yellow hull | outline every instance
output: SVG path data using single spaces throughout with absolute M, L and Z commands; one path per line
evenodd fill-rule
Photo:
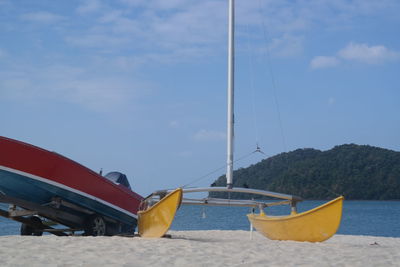
M 158 238 L 164 236 L 170 227 L 175 216 L 175 214 L 181 203 L 182 199 L 182 190 L 183 189 L 179 188 L 174 191 L 170 193 L 154 205 L 147 209 L 143 211 L 138 211 L 138 229 L 140 237 L 149 237 Z
M 338 229 L 340 224 L 344 197 L 342 196 L 313 209 L 302 213 L 293 214 L 286 216 L 268 216 L 263 213 L 259 214 L 247 214 L 249 220 L 257 231 L 272 240 L 290 240 L 297 241 L 320 242 L 328 239 L 334 235 Z

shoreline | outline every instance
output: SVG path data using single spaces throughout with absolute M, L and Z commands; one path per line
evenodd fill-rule
M 224 265 L 243 266 L 275 266 L 284 264 L 291 266 L 330 266 L 334 265 L 361 266 L 397 266 L 400 261 L 400 238 L 392 237 L 359 236 L 349 235 L 336 235 L 324 242 L 320 243 L 297 242 L 291 241 L 271 241 L 254 231 L 250 240 L 250 231 L 236 230 L 207 230 L 203 231 L 169 231 L 171 238 L 156 239 L 133 237 L 82 237 L 78 236 L 60 237 L 49 235 L 40 237 L 28 236 L 0 236 L 0 245 L 1 262 L 3 266 L 21 266 L 25 265 L 34 266 L 58 265 L 65 266 L 92 266 L 96 265 L 119 266 L 153 266 L 161 264 L 168 266 L 220 266 Z

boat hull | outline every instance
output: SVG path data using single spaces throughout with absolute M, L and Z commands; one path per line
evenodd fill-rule
M 272 240 L 288 240 L 297 241 L 320 242 L 327 240 L 335 234 L 339 228 L 341 219 L 343 202 L 344 198 L 342 196 L 313 209 L 302 213 L 287 215 L 289 216 L 268 216 L 263 213 L 259 214 L 249 214 L 247 215 L 250 222 L 257 231 Z
M 139 195 L 124 187 L 107 180 L 102 176 L 75 162 L 56 153 L 52 152 L 18 141 L 3 137 L 0 137 L 0 192 L 4 195 L 41 205 L 50 203 L 54 197 L 57 197 L 89 210 L 94 213 L 108 217 L 122 223 L 130 225 L 136 225 L 137 217 L 137 213 L 140 203 L 143 198 Z
M 139 235 L 142 237 L 147 237 L 158 238 L 164 236 L 170 227 L 175 216 L 176 212 L 180 205 L 182 200 L 182 189 L 178 188 L 172 192 L 167 195 L 154 205 L 138 213 L 139 217 L 138 226 Z

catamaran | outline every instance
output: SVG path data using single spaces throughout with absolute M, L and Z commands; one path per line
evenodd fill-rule
M 228 33 L 228 58 L 227 131 L 227 169 L 226 173 L 227 187 L 187 188 L 175 190 L 160 190 L 153 193 L 143 201 L 142 209 L 139 213 L 139 233 L 143 233 L 142 236 L 155 237 L 161 237 L 167 232 L 176 211 L 180 204 L 197 205 L 240 206 L 258 208 L 259 214 L 252 213 L 247 215 L 252 226 L 261 234 L 273 240 L 286 240 L 316 242 L 321 242 L 330 238 L 337 232 L 341 220 L 343 200 L 343 195 L 320 206 L 302 213 L 297 213 L 297 202 L 303 201 L 301 197 L 257 189 L 233 187 L 233 169 L 234 119 L 234 41 L 235 11 L 234 0 L 229 0 Z M 212 192 L 245 193 L 278 199 L 282 201 L 263 201 L 209 198 L 195 199 L 182 198 L 182 194 L 196 193 L 199 192 Z M 291 214 L 284 216 L 270 216 L 265 212 L 265 208 L 278 205 L 291 205 Z

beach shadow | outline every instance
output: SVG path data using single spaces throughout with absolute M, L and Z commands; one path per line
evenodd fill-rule
M 170 239 L 179 240 L 183 240 L 199 242 L 208 243 L 212 242 L 213 243 L 223 242 L 223 240 L 222 239 L 218 239 L 206 237 L 202 238 L 198 237 L 191 237 L 185 236 L 171 235 Z

